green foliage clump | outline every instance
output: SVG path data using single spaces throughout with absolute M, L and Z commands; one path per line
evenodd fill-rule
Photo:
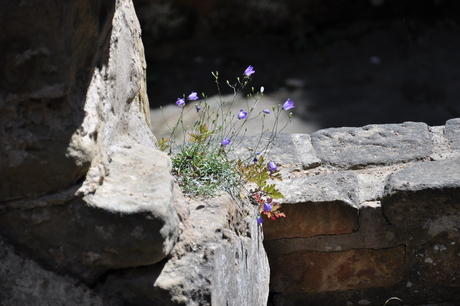
M 213 150 L 208 150 L 208 147 L 201 143 L 195 143 L 186 147 L 171 158 L 173 166 L 172 171 L 179 184 L 187 194 L 194 196 L 214 196 L 218 190 L 222 189 L 228 191 L 241 187 L 241 177 L 235 166 L 234 162 L 228 161 L 221 152 Z

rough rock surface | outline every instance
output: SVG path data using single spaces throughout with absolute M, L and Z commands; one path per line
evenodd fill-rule
M 62 305 L 77 306 L 82 305 L 105 306 L 105 305 L 118 306 L 122 305 L 121 301 L 97 294 L 78 280 L 65 276 L 61 276 L 42 268 L 35 262 L 29 258 L 16 253 L 13 247 L 4 238 L 0 237 L 0 305 L 4 306 L 15 305 Z
M 431 139 L 427 124 L 408 122 L 403 124 L 373 125 L 365 126 L 361 128 L 332 128 L 318 131 L 311 135 L 313 145 L 319 158 L 325 163 L 344 168 L 356 168 L 371 165 L 386 165 L 423 159 L 428 157 L 431 153 Z
M 449 143 L 449 146 L 453 149 L 457 150 L 460 149 L 460 137 L 458 133 L 458 131 L 460 127 L 460 118 L 456 118 L 447 121 L 445 127 L 445 133 Z
M 301 157 L 297 160 L 298 167 L 293 167 L 291 159 L 283 170 L 283 181 L 275 183 L 286 196 L 281 209 L 288 217 L 264 223 L 265 247 L 269 257 L 271 272 L 271 305 L 380 305 L 392 297 L 399 297 L 405 304 L 418 305 L 455 305 L 459 303 L 459 272 L 458 260 L 460 237 L 460 165 L 456 138 L 460 133 L 458 119 L 451 119 L 444 126 L 429 127 L 422 123 L 410 123 L 368 126 L 360 128 L 341 128 L 321 130 L 311 135 L 314 150 L 306 150 L 305 155 L 314 155 L 321 160 L 321 165 L 301 171 Z M 295 155 L 302 156 L 297 144 Z M 280 154 L 277 161 L 281 163 L 284 155 Z
M 0 233 L 8 238 L 12 244 L 49 269 L 75 276 L 89 283 L 93 283 L 108 270 L 149 265 L 159 262 L 167 256 L 177 240 L 179 232 L 179 220 L 173 202 L 173 181 L 169 172 L 171 165 L 167 156 L 156 149 L 156 140 L 149 128 L 148 103 L 145 88 L 145 64 L 139 24 L 131 1 L 47 1 L 43 3 L 4 1 L 0 4 L 0 60 L 3 64 L 0 80 L 0 172 Z
M 246 136 L 235 139 L 236 147 L 229 149 L 229 157 L 232 158 L 251 159 L 256 156 L 254 155 L 255 151 L 264 151 L 265 159 L 270 159 L 272 155 L 283 161 L 284 166 L 290 164 L 294 167 L 299 167 L 306 169 L 317 166 L 319 165 L 320 161 L 313 152 L 313 148 L 310 141 L 310 135 L 304 134 L 297 134 L 279 133 L 275 136 L 268 132 L 255 136 Z
M 264 225 L 264 231 L 266 240 L 285 238 L 294 238 L 315 236 L 319 234 L 337 234 L 350 233 L 358 229 L 359 200 L 356 188 L 357 182 L 356 175 L 350 171 L 344 171 L 321 176 L 293 178 L 276 183 L 282 194 L 287 197 L 280 202 L 292 204 L 283 206 L 283 211 L 291 217 L 281 219 L 277 222 L 266 222 Z M 311 220 L 311 223 L 304 223 L 304 219 Z
M 181 235 L 168 260 L 145 269 L 126 269 L 109 275 L 99 290 L 107 294 L 114 294 L 121 292 L 124 300 L 134 305 L 192 305 L 235 305 L 266 305 L 268 296 L 268 286 L 270 273 L 267 256 L 262 244 L 263 234 L 256 221 L 257 208 L 251 204 L 238 202 L 226 195 L 207 200 L 193 200 L 185 198 L 176 190 L 176 204 L 183 220 Z
M 263 305 L 267 304 L 269 275 L 271 268 L 271 304 L 276 305 L 364 305 L 381 304 L 394 295 L 414 306 L 430 303 L 459 304 L 459 264 L 460 244 L 458 119 L 449 120 L 445 126 L 430 127 L 422 123 L 409 123 L 323 130 L 311 135 L 279 135 L 269 158 L 286 164 L 279 188 L 287 195 L 282 204 L 288 217 L 264 225 L 267 241 L 262 245 L 263 235 L 255 220 L 257 208 L 224 196 L 206 201 L 189 201 L 174 190 L 168 157 L 156 150 L 155 138 L 149 130 L 148 103 L 145 91 L 145 66 L 139 28 L 131 1 L 102 0 L 57 2 L 3 1 L 0 5 L 0 75 L 0 155 L 0 303 L 36 305 L 63 303 L 67 305 Z M 241 145 L 251 145 L 248 137 Z
M 26 304 L 107 305 L 265 305 L 268 297 L 269 270 L 268 261 L 262 242 L 262 232 L 256 221 L 257 208 L 247 203 L 243 204 L 227 196 L 207 201 L 187 201 L 173 185 L 170 159 L 156 148 L 156 140 L 151 131 L 145 85 L 145 65 L 140 29 L 131 1 L 105 0 L 97 1 L 46 2 L 42 3 L 5 1 L 0 4 L 0 61 L 5 64 L 0 77 L 0 134 L 1 138 L 0 179 L 0 305 Z

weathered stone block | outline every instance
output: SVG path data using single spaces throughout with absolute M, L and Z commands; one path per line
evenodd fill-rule
M 262 232 L 256 221 L 257 209 L 248 203 L 243 205 L 236 203 L 227 195 L 223 195 L 205 202 L 201 201 L 191 201 L 191 214 L 180 240 L 173 252 L 173 258 L 167 262 L 161 274 L 154 284 L 154 289 L 160 292 L 167 291 L 175 303 L 189 305 L 231 305 L 235 306 L 244 305 L 265 305 L 268 297 L 269 269 L 268 260 L 262 242 L 263 237 Z M 184 249 L 189 251 L 184 254 Z
M 0 61 L 9 63 L 2 72 L 8 75 L 7 79 L 0 78 L 0 125 L 0 170 L 0 232 L 38 261 L 59 272 L 73 274 L 88 282 L 93 282 L 106 270 L 152 264 L 165 258 L 175 243 L 179 232 L 179 220 L 174 208 L 169 157 L 155 149 L 155 139 L 148 126 L 148 101 L 145 88 L 145 64 L 139 24 L 131 1 L 102 0 L 97 2 L 83 1 L 18 3 L 11 0 L 0 6 L 0 27 L 4 28 L 0 40 L 7 48 L 0 48 Z
M 166 306 L 179 305 L 188 305 L 192 306 L 205 305 L 230 306 L 251 305 L 266 306 L 268 294 L 269 272 L 268 260 L 262 245 L 262 232 L 256 221 L 257 208 L 247 203 L 243 206 L 239 203 L 235 203 L 227 194 L 216 198 L 205 201 L 189 200 L 179 196 L 179 201 L 186 201 L 187 205 L 191 207 L 190 216 L 184 221 L 179 242 L 175 246 L 168 261 L 146 268 L 126 269 L 122 271 L 116 271 L 107 277 L 107 281 L 101 285 L 101 290 L 112 295 L 122 290 L 127 302 L 138 305 L 143 303 Z
M 285 238 L 312 237 L 310 236 L 350 233 L 357 230 L 358 226 L 358 204 L 359 198 L 357 192 L 357 179 L 354 173 L 345 171 L 334 173 L 321 175 L 296 178 L 277 182 L 277 186 L 285 198 L 279 201 L 283 203 L 281 210 L 286 214 L 287 218 L 280 218 L 275 221 L 268 221 L 264 223 L 264 227 L 265 240 L 269 240 Z
M 272 240 L 264 240 L 265 249 L 269 255 L 278 255 L 304 251 L 331 252 L 352 249 L 383 249 L 395 247 L 401 244 L 399 233 L 397 228 L 388 224 L 382 214 L 380 205 L 376 203 L 367 203 L 359 208 L 359 217 L 353 232 L 347 232 L 339 234 L 327 234 L 327 229 L 324 230 L 323 234 L 302 238 L 283 238 Z M 308 229 L 312 228 L 315 229 L 318 225 L 316 218 L 312 218 L 304 225 Z M 264 223 L 264 232 L 267 232 L 267 228 L 271 229 L 275 222 L 268 221 Z M 333 220 L 331 227 L 342 222 L 339 220 L 343 218 L 349 219 L 345 216 L 336 216 L 337 220 Z M 298 233 L 298 229 L 292 227 L 293 236 Z M 291 205 L 295 208 L 298 205 Z M 302 215 L 301 211 L 297 214 Z M 350 217 L 349 220 L 355 220 Z M 284 219 L 278 220 L 283 221 Z
M 49 268 L 56 271 L 70 273 L 92 283 L 102 274 L 108 270 L 153 264 L 164 258 L 169 250 L 165 247 L 164 224 L 160 222 L 152 212 L 146 211 L 128 214 L 91 207 L 81 200 L 74 200 L 65 204 L 22 211 L 16 210 L 5 213 L 0 216 L 0 231 L 29 254 Z
M 29 3 L 25 5 L 15 1 L 3 1 L 0 10 L 0 26 L 3 30 L 0 36 L 0 63 L 3 68 L 0 74 L 0 137 L 2 145 L 0 147 L 0 201 L 11 200 L 26 197 L 33 197 L 62 190 L 75 183 L 85 175 L 95 154 L 95 149 L 93 145 L 80 146 L 73 136 L 85 117 L 84 105 L 86 90 L 91 78 L 102 42 L 100 36 L 109 30 L 115 9 L 115 1 L 100 1 L 96 4 L 85 1 Z
M 451 149 L 457 150 L 460 149 L 460 118 L 454 118 L 456 119 L 451 119 L 445 122 L 445 133 L 449 144 Z
M 338 201 L 353 207 L 358 208 L 359 201 L 358 186 L 358 182 L 356 174 L 351 171 L 342 171 L 329 173 L 325 170 L 324 174 L 299 177 L 298 178 L 284 179 L 281 181 L 276 181 L 276 185 L 285 197 L 280 202 L 287 204 L 293 204 L 311 202 L 321 203 Z
M 412 248 L 407 257 L 408 262 L 411 266 L 411 275 L 417 277 L 411 278 L 409 275 L 409 280 L 414 286 L 421 287 L 420 290 L 423 290 L 423 287 L 442 287 L 446 286 L 451 287 L 456 287 L 460 289 L 460 233 L 457 231 L 447 231 L 438 235 L 426 243 L 416 247 Z
M 273 255 L 269 256 L 271 271 L 271 278 L 270 287 L 273 292 L 326 292 L 352 290 L 374 287 L 384 287 L 400 282 L 404 275 L 404 246 L 399 246 L 393 248 L 377 250 L 369 249 L 360 249 L 326 253 L 310 251 L 305 251 L 282 255 Z
M 291 134 L 291 137 L 297 152 L 304 169 L 315 167 L 320 165 L 321 161 L 316 155 L 312 145 L 310 135 L 306 134 Z M 285 163 L 281 158 L 280 163 Z M 292 150 L 292 147 L 288 147 L 288 150 Z
M 395 224 L 412 224 L 417 223 L 421 226 L 423 225 L 422 221 L 427 221 L 448 216 L 459 216 L 460 200 L 460 158 L 451 158 L 451 159 L 419 163 L 408 167 L 390 176 L 382 201 L 383 213 L 389 222 Z
M 281 210 L 286 214 L 287 218 L 279 218 L 275 221 L 269 220 L 263 223 L 264 239 L 266 241 L 285 238 L 294 238 L 309 237 L 321 235 L 336 235 L 354 232 L 358 229 L 358 213 L 357 209 L 345 204 L 342 202 L 332 202 L 316 203 L 308 202 L 310 203 L 289 204 L 283 205 Z
M 254 157 L 256 156 L 256 150 L 262 152 L 266 159 L 272 159 L 276 162 L 288 167 L 291 166 L 307 169 L 319 165 L 320 161 L 315 155 L 310 139 L 310 135 L 298 134 L 279 133 L 270 146 L 268 145 L 272 133 L 264 133 L 263 135 L 239 137 L 234 141 L 238 145 L 229 152 L 229 157 L 234 158 L 239 157 L 243 159 Z
M 324 162 L 342 168 L 359 168 L 371 165 L 388 165 L 423 159 L 429 157 L 431 153 L 431 136 L 429 132 L 428 127 L 425 123 L 406 122 L 402 124 L 370 125 L 359 128 L 331 128 L 318 131 L 311 135 L 312 143 L 317 155 Z

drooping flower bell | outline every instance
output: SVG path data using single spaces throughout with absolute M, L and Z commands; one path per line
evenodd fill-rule
M 257 222 L 259 225 L 263 223 L 264 221 L 262 217 L 258 216 L 257 218 Z
M 181 108 L 185 105 L 185 99 L 183 98 L 178 98 L 176 102 L 175 102 L 178 107 Z
M 270 161 L 267 166 L 268 166 L 269 171 L 272 172 L 276 172 L 278 170 L 278 166 L 272 161 Z
M 250 77 L 254 72 L 255 74 L 255 71 L 252 66 L 248 66 L 245 71 L 244 74 L 246 77 Z
M 198 96 L 196 92 L 192 92 L 188 97 L 189 100 L 194 101 L 192 100 L 197 100 L 198 98 Z
M 226 146 L 230 144 L 231 142 L 231 140 L 226 138 L 223 138 L 222 143 L 221 141 L 222 146 Z
M 241 109 L 238 114 L 238 116 L 237 114 L 238 119 L 245 119 L 249 117 L 247 115 L 249 114 L 246 112 L 245 112 Z
M 294 108 L 295 108 L 294 102 L 289 99 L 291 98 L 288 98 L 283 105 L 282 108 L 287 111 L 288 110 Z
M 272 210 L 272 206 L 268 203 L 264 203 L 264 211 L 267 212 L 271 211 Z

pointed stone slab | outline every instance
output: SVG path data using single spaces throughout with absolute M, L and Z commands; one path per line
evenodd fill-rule
M 445 129 L 445 133 L 448 140 L 449 146 L 450 144 L 451 149 L 457 150 L 460 149 L 460 118 L 454 118 L 456 119 L 451 119 L 447 121 L 446 120 Z
M 371 165 L 388 165 L 418 160 L 429 157 L 431 153 L 431 136 L 429 132 L 428 127 L 425 123 L 406 122 L 401 124 L 369 125 L 358 128 L 333 128 L 317 131 L 311 135 L 312 143 L 318 157 L 324 162 L 341 168 L 354 169 L 365 167 Z

